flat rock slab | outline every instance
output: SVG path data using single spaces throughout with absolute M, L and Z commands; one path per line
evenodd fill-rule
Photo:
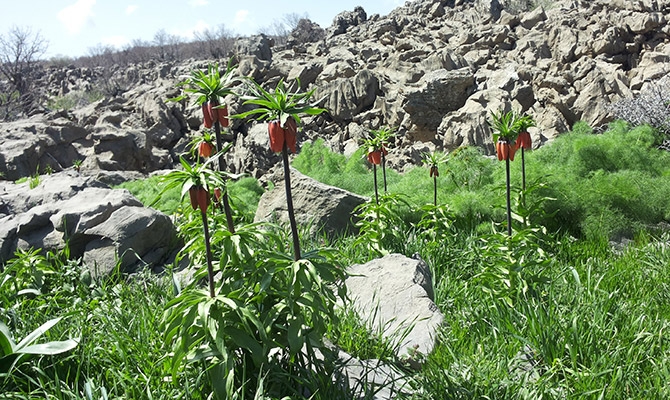
M 436 335 L 444 317 L 434 302 L 431 271 L 423 260 L 410 258 L 400 254 L 391 254 L 364 264 L 355 264 L 348 269 L 349 276 L 346 281 L 346 285 L 352 306 L 364 322 L 369 323 L 374 332 L 381 332 L 384 338 L 398 344 L 398 357 L 405 359 L 414 367 L 420 367 L 420 357 L 415 357 L 417 352 L 425 355 L 431 353 L 434 347 Z

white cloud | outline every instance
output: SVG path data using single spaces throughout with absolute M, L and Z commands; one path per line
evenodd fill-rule
M 203 20 L 198 20 L 194 26 L 188 28 L 182 29 L 171 29 L 170 33 L 189 40 L 194 38 L 196 32 L 202 32 L 208 29 L 210 29 L 210 25 Z
M 249 11 L 250 10 L 242 9 L 236 12 L 234 16 L 233 20 L 231 24 L 232 28 L 237 31 L 248 32 L 253 31 L 257 24 L 253 16 Z
M 96 0 L 77 0 L 75 3 L 68 6 L 59 11 L 57 15 L 58 20 L 60 21 L 71 34 L 78 34 L 88 22 L 92 21 L 92 17 L 94 16 L 92 9 L 96 2 Z
M 189 0 L 188 3 L 191 7 L 194 7 L 205 6 L 209 4 L 209 1 L 207 0 Z
M 120 48 L 124 45 L 130 42 L 128 38 L 122 35 L 114 35 L 116 36 L 111 36 L 103 37 L 102 39 L 102 43 L 106 45 L 110 45 L 116 47 L 116 48 Z
M 248 22 L 249 12 L 249 10 L 241 9 L 243 10 L 238 10 L 235 15 L 233 23 L 235 25 L 241 25 L 247 22 Z
M 129 15 L 134 13 L 139 7 L 139 6 L 134 4 L 132 5 L 128 5 L 126 9 L 126 14 Z

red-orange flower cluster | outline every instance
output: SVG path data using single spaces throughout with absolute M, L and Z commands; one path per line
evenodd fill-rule
M 199 208 L 201 212 L 206 213 L 208 207 L 210 203 L 209 191 L 202 186 L 193 186 L 189 189 L 189 193 L 190 201 L 191 205 L 194 210 Z
M 372 164 L 379 165 L 381 164 L 381 159 L 382 153 L 383 153 L 385 157 L 388 153 L 388 152 L 385 148 L 385 147 L 380 148 L 382 149 L 370 151 L 367 155 L 367 157 L 368 161 Z
M 513 161 L 515 153 L 517 148 L 515 144 L 511 144 L 508 140 L 501 137 L 496 143 L 496 151 L 499 161 L 508 160 Z
M 204 158 L 206 158 L 210 157 L 214 149 L 214 145 L 211 143 L 204 141 L 203 141 L 198 144 L 198 155 Z
M 277 153 L 282 151 L 285 142 L 290 152 L 296 153 L 297 137 L 297 123 L 293 117 L 289 117 L 286 122 L 286 127 L 282 127 L 280 121 L 278 120 L 271 121 L 268 126 L 268 131 L 270 139 L 270 147 L 272 151 Z
M 214 123 L 218 121 L 222 127 L 229 127 L 228 110 L 226 106 L 219 108 L 214 108 L 219 105 L 214 101 L 209 101 L 202 104 L 202 109 L 204 120 L 204 124 L 206 128 L 211 128 Z
M 532 141 L 529 132 L 525 131 L 521 132 L 520 132 L 517 138 L 516 145 L 516 149 L 518 149 L 522 148 L 527 150 L 532 148 Z

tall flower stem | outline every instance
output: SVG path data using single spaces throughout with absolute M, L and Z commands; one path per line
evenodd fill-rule
M 505 158 L 506 166 L 506 191 L 507 213 L 507 228 L 508 236 L 512 236 L 512 227 L 511 212 L 510 179 L 510 163 L 509 158 Z
M 523 146 L 522 148 L 521 146 L 522 165 L 522 189 L 525 193 L 526 187 L 526 181 L 525 162 L 525 154 Z
M 230 233 L 235 233 L 235 228 L 228 196 L 227 189 L 226 187 L 222 194 L 221 199 L 226 219 L 227 227 Z M 222 150 L 221 128 L 220 124 L 217 120 L 214 125 L 216 138 L 217 152 Z M 219 157 L 218 164 L 219 170 L 223 172 L 223 163 Z
M 295 221 L 294 209 L 291 190 L 290 172 L 288 154 L 288 148 L 286 142 L 284 141 L 282 152 L 284 175 L 287 208 L 293 241 L 294 255 L 294 260 L 297 261 L 301 259 L 301 253 L 296 220 Z
M 381 161 L 383 177 L 384 189 L 384 193 L 387 193 L 387 181 L 385 163 L 385 152 L 384 148 L 381 152 Z
M 437 176 L 435 175 L 433 176 L 434 182 L 434 205 L 437 206 Z
M 524 208 L 526 204 L 525 200 L 526 190 L 526 182 L 525 161 L 525 156 L 524 147 L 521 147 L 522 169 L 522 204 Z M 523 222 L 525 227 L 526 223 L 526 217 L 524 212 Z
M 376 164 L 373 163 L 373 178 L 375 194 L 376 203 L 378 206 L 379 202 L 379 198 L 378 191 L 377 185 L 378 187 L 377 180 L 377 171 Z
M 212 261 L 213 258 L 211 250 L 210 239 L 210 235 L 208 225 L 208 221 L 207 216 L 205 211 L 201 211 L 205 240 L 207 262 L 209 291 L 212 298 L 215 296 L 214 281 L 214 273 Z

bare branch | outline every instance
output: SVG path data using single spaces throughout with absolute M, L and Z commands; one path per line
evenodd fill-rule
M 27 89 L 26 74 L 32 66 L 35 63 L 44 55 L 48 47 L 48 42 L 43 38 L 39 32 L 33 33 L 29 27 L 20 27 L 14 26 L 4 35 L 0 36 L 0 72 L 22 95 Z

